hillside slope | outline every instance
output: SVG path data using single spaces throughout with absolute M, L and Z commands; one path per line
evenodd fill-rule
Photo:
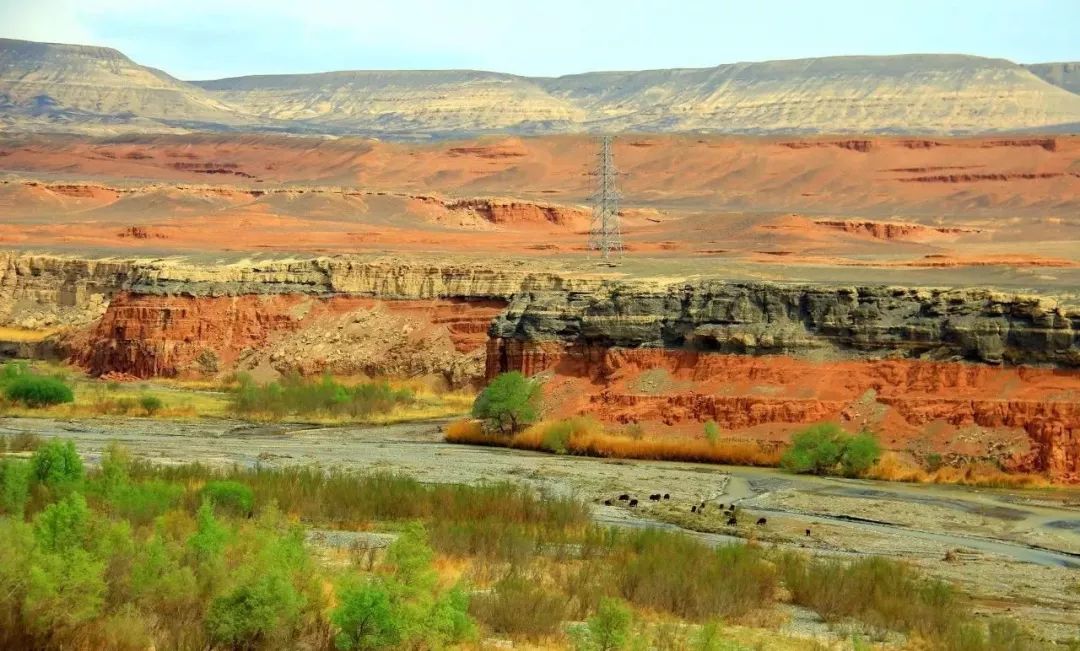
M 589 73 L 552 78 L 534 78 L 480 71 L 353 71 L 312 74 L 254 76 L 188 83 L 135 63 L 114 49 L 2 39 L 0 43 L 0 123 L 12 130 L 112 132 L 208 129 L 274 130 L 309 133 L 448 136 L 493 132 L 542 133 L 593 131 L 700 131 L 734 133 L 969 133 L 1026 130 L 1068 131 L 1080 122 L 1080 95 L 1070 91 L 1076 76 L 1070 64 L 1025 67 L 1004 60 L 958 55 L 911 55 L 880 57 L 847 57 L 727 64 L 711 68 Z

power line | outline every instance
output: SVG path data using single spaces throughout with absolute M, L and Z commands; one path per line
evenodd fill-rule
M 597 165 L 594 175 L 597 180 L 596 191 L 593 196 L 593 210 L 588 245 L 589 250 L 600 251 L 604 262 L 609 261 L 612 254 L 621 253 L 623 249 L 618 207 L 619 194 L 616 185 L 617 172 L 614 165 L 612 145 L 613 137 L 605 134 L 600 141 L 600 150 L 597 157 Z

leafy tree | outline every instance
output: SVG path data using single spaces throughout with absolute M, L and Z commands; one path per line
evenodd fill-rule
M 159 535 L 155 536 L 137 550 L 130 574 L 131 593 L 134 600 L 138 603 L 160 612 L 175 613 L 189 609 L 197 603 L 199 599 L 197 578 L 191 568 L 182 564 L 181 551 L 169 543 Z
M 343 651 L 372 651 L 383 649 L 396 648 L 403 636 L 400 620 L 391 601 L 390 593 L 383 585 L 367 581 L 344 586 L 338 593 L 339 606 L 331 613 L 330 619 L 337 630 L 335 646 Z
M 10 459 L 0 460 L 0 512 L 17 517 L 22 518 L 29 497 L 32 468 L 28 462 Z
M 188 547 L 199 564 L 208 566 L 212 565 L 221 558 L 229 533 L 225 525 L 221 524 L 214 515 L 213 508 L 209 501 L 204 500 L 196 514 L 197 531 L 188 539 Z
M 791 445 L 781 459 L 781 465 L 784 469 L 798 473 L 827 474 L 842 474 L 848 476 L 857 476 L 866 472 L 880 457 L 882 448 L 872 433 L 865 432 L 853 437 L 834 423 L 822 423 L 797 433 L 793 436 Z
M 211 603 L 205 618 L 207 632 L 212 641 L 239 649 L 255 648 L 259 642 L 267 638 L 291 635 L 304 604 L 303 599 L 289 580 L 278 573 L 270 573 L 241 585 L 229 593 L 214 599 Z
M 99 616 L 102 610 L 106 588 L 104 576 L 105 563 L 95 559 L 86 551 L 80 548 L 72 548 L 59 553 L 45 551 L 36 553 L 29 568 L 27 589 L 24 601 L 24 613 L 32 627 L 39 632 L 54 634 L 94 619 Z
M 73 493 L 62 500 L 46 507 L 34 520 L 35 540 L 39 548 L 47 552 L 64 553 L 83 547 L 88 537 L 91 515 L 85 499 L 81 494 Z
M 84 475 L 83 465 L 72 441 L 62 442 L 58 440 L 52 440 L 37 450 L 32 459 L 34 479 L 50 487 L 69 486 L 80 482 Z
M 404 596 L 409 597 L 424 593 L 430 593 L 434 588 L 437 576 L 432 566 L 434 553 L 427 541 L 427 533 L 423 526 L 416 521 L 407 525 L 403 532 L 387 549 L 387 561 L 394 567 L 394 577 L 403 590 Z
M 437 599 L 432 609 L 428 622 L 427 629 L 429 633 L 430 646 L 437 647 L 445 643 L 459 643 L 474 638 L 476 634 L 476 624 L 469 615 L 470 600 L 468 591 L 462 586 L 455 587 Z
M 13 402 L 20 402 L 30 407 L 35 408 L 73 402 L 74 396 L 72 389 L 62 380 L 58 378 L 28 374 L 24 374 L 8 382 L 4 388 L 4 392 L 7 399 Z
M 474 417 L 486 420 L 491 425 L 505 434 L 515 433 L 538 418 L 538 404 L 541 393 L 541 386 L 518 371 L 512 371 L 498 376 L 483 390 L 474 402 L 472 413 Z
M 880 458 L 882 453 L 881 445 L 872 433 L 864 431 L 848 440 L 843 450 L 840 462 L 842 471 L 845 476 L 854 477 L 865 474 Z

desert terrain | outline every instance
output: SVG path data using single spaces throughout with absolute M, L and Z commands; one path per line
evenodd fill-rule
M 0 373 L 2 463 L 39 462 L 66 438 L 86 463 L 93 508 L 110 510 L 109 473 L 124 464 L 133 486 L 177 494 L 156 516 L 180 533 L 208 521 L 196 501 L 216 476 L 259 485 L 260 471 L 309 473 L 304 481 L 405 482 L 411 491 L 478 491 L 507 479 L 551 510 L 574 510 L 555 542 L 530 529 L 524 537 L 532 565 L 588 545 L 595 530 L 671 532 L 714 549 L 741 542 L 772 581 L 799 553 L 823 565 L 889 557 L 956 586 L 974 622 L 1018 622 L 1045 649 L 1076 643 L 1080 618 L 1080 135 L 1075 63 L 1032 64 L 954 55 L 830 58 L 545 78 L 472 71 L 357 71 L 186 81 L 136 63 L 115 49 L 0 40 L 0 356 L 16 360 Z M 769 591 L 763 609 L 741 611 L 738 649 L 921 648 L 917 627 L 823 619 L 790 588 Z M 823 423 L 875 439 L 882 447 L 859 479 L 795 474 L 774 467 L 795 436 Z M 331 568 L 361 541 L 382 550 L 403 535 L 403 516 L 333 521 L 325 503 L 283 514 L 309 527 L 305 540 Z M 623 249 L 607 260 L 588 248 L 599 134 L 612 132 Z M 484 387 L 517 371 L 539 387 L 531 426 L 509 434 L 469 416 Z M 440 580 L 477 578 L 480 600 L 500 590 L 482 553 L 454 554 L 444 537 L 437 560 Z M 75 394 L 52 405 L 7 397 L 7 387 L 26 374 L 72 385 Z M 570 638 L 504 635 L 489 626 L 475 648 L 564 648 Z M 696 633 L 705 623 L 634 602 L 649 632 L 671 623 Z M 257 525 L 250 503 L 227 522 L 238 533 L 278 517 L 268 493 Z M 547 436 L 560 427 L 584 431 L 578 449 Z M 323 611 L 305 637 L 331 648 Z M 517 513 L 492 508 L 497 525 L 517 532 Z M 467 508 L 459 527 L 497 526 Z M 23 501 L 37 509 L 50 490 L 36 485 Z M 147 639 L 170 629 L 166 618 L 148 625 Z M 418 519 L 443 527 L 437 508 Z

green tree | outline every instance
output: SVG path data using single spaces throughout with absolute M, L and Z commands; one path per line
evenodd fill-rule
M 197 531 L 188 539 L 188 546 L 198 564 L 205 566 L 210 566 L 216 563 L 221 557 L 228 538 L 229 532 L 225 525 L 221 524 L 214 515 L 212 504 L 204 499 L 196 514 Z
M 24 613 L 33 629 L 41 633 L 57 634 L 96 618 L 101 614 L 106 588 L 104 576 L 105 563 L 95 559 L 87 552 L 79 547 L 58 553 L 44 551 L 36 553 L 29 568 L 27 589 L 24 601 Z
M 795 434 L 792 439 L 792 444 L 781 458 L 781 466 L 786 470 L 797 473 L 829 474 L 835 471 L 841 460 L 849 436 L 836 423 L 823 423 L 811 427 Z
M 35 539 L 38 547 L 46 552 L 63 553 L 83 547 L 89 534 L 91 514 L 84 497 L 77 493 L 72 493 L 60 501 L 48 506 L 34 519 Z
M 255 648 L 259 642 L 267 638 L 287 636 L 292 633 L 304 604 L 303 598 L 288 579 L 278 573 L 274 572 L 259 577 L 236 588 L 227 594 L 214 599 L 208 609 L 205 620 L 207 632 L 212 641 L 238 649 Z
M 472 410 L 473 416 L 484 420 L 505 434 L 515 433 L 538 418 L 538 404 L 542 389 L 540 385 L 516 370 L 498 376 L 482 391 L 475 401 Z
M 856 477 L 865 474 L 880 459 L 882 452 L 881 445 L 872 433 L 864 431 L 848 440 L 843 450 L 840 462 L 843 474 L 850 477 Z
M 383 586 L 370 581 L 352 583 L 341 588 L 338 595 L 339 604 L 331 614 L 330 619 L 337 631 L 335 638 L 335 646 L 343 651 L 371 651 L 394 648 L 402 641 L 402 631 L 401 624 L 391 600 L 390 592 Z
M 432 565 L 435 554 L 427 542 L 427 534 L 422 524 L 413 521 L 407 525 L 402 533 L 387 549 L 387 561 L 394 567 L 394 577 L 403 589 L 405 598 L 420 594 L 429 593 L 434 589 L 437 577 Z
M 0 512 L 20 518 L 22 517 L 30 494 L 31 466 L 28 462 L 10 459 L 0 460 Z
M 72 441 L 51 440 L 36 451 L 32 459 L 33 473 L 36 480 L 50 487 L 67 486 L 76 484 L 82 480 L 84 473 L 82 461 L 78 454 Z

